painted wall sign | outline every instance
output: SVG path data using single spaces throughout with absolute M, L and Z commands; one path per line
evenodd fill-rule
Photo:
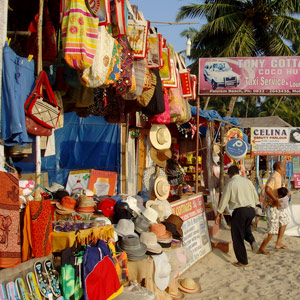
M 299 189 L 300 187 L 300 173 L 294 173 L 294 187 L 295 189 Z
M 244 140 L 237 138 L 229 140 L 225 147 L 225 150 L 227 154 L 231 159 L 238 160 L 244 158 L 247 153 L 248 148 L 246 143 Z
M 279 127 L 275 128 L 265 127 L 251 127 L 251 154 L 256 155 L 299 155 L 300 151 L 300 128 L 288 127 Z
M 284 57 L 260 57 L 212 58 L 199 58 L 199 78 L 198 93 L 201 95 L 214 96 L 249 95 L 300 95 L 300 56 Z

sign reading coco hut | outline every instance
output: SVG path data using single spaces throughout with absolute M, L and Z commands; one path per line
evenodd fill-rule
M 251 127 L 251 154 L 256 155 L 299 155 L 300 151 L 300 128 L 286 127 L 279 127 L 275 128 L 265 127 Z
M 247 57 L 225 58 L 199 58 L 199 95 L 205 95 L 227 96 L 234 95 L 300 95 L 300 56 L 295 56 L 291 57 Z
M 211 245 L 208 231 L 203 195 L 201 194 L 192 196 L 185 200 L 179 200 L 171 204 L 173 214 L 180 216 L 184 221 L 182 226 L 183 234 L 183 246 L 191 250 L 193 254 L 193 258 L 189 261 L 185 267 L 181 272 L 182 273 L 186 270 L 197 261 L 203 257 L 211 251 Z

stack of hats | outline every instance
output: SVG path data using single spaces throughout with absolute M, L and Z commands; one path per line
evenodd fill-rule
M 60 204 L 58 201 L 56 204 L 56 213 L 63 215 L 70 214 L 71 214 L 74 212 L 75 212 L 76 203 L 77 203 L 75 199 L 69 196 L 64 196 L 61 200 Z
M 143 203 L 143 199 L 139 196 L 129 196 L 124 199 L 121 201 L 127 203 L 130 208 L 134 213 L 136 216 L 141 214 L 144 209 Z
M 135 229 L 136 233 L 137 231 L 140 235 L 143 232 L 148 232 L 150 227 L 150 222 L 145 216 L 141 215 L 139 215 L 139 217 L 138 215 L 134 221 Z
M 147 207 L 142 213 L 142 215 L 148 219 L 150 223 L 157 223 L 158 216 L 158 212 L 152 208 L 151 207 Z
M 161 224 L 151 224 L 150 227 L 150 232 L 154 232 L 157 237 L 157 240 L 160 245 L 166 250 L 171 248 L 172 239 L 172 235 L 171 232 L 167 231 L 165 225 Z
M 135 227 L 133 221 L 132 221 L 128 219 L 120 219 L 116 225 L 115 226 L 115 230 L 118 235 L 118 236 L 123 237 L 129 235 L 138 236 L 134 231 Z
M 120 201 L 118 201 L 115 205 L 112 214 L 112 219 L 114 224 L 117 224 L 120 219 L 133 219 L 133 216 L 132 211 L 129 206 L 128 203 Z
M 82 195 L 80 195 L 79 198 L 79 202 L 78 206 L 76 210 L 79 213 L 86 214 L 90 214 L 94 212 L 95 208 L 95 203 L 92 196 Z
M 172 234 L 173 239 L 172 244 L 172 248 L 174 244 L 174 248 L 175 247 L 181 246 L 181 238 L 183 237 L 183 233 L 182 228 L 183 221 L 179 216 L 172 214 L 162 223 L 166 226 L 166 227 Z
M 140 238 L 134 235 L 127 235 L 117 242 L 117 249 L 121 251 L 125 251 L 127 255 L 128 259 L 128 260 L 137 261 L 144 259 L 148 256 L 146 256 L 147 247 L 144 243 L 140 242 Z
M 159 221 L 163 221 L 167 218 L 172 214 L 172 209 L 170 203 L 166 200 L 160 200 L 156 199 L 154 200 L 150 200 L 146 202 L 146 207 L 150 207 L 157 211 L 158 212 L 159 220 Z
M 162 249 L 161 245 L 158 244 L 157 237 L 153 232 L 142 232 L 140 236 L 140 241 L 146 245 L 147 249 L 147 250 L 146 254 L 151 255 L 155 255 L 160 254 L 162 253 Z

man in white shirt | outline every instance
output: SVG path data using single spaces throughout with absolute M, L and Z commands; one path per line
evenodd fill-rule
M 248 265 L 248 260 L 244 240 L 250 243 L 253 252 L 258 252 L 258 245 L 255 241 L 255 239 L 251 231 L 251 225 L 252 221 L 255 216 L 255 206 L 259 204 L 258 195 L 251 181 L 239 175 L 239 170 L 237 166 L 229 166 L 228 173 L 230 179 L 226 185 L 225 185 L 223 194 L 217 210 L 217 215 L 214 223 L 219 224 L 221 215 L 224 211 L 227 205 L 229 205 L 229 209 L 233 211 L 231 222 L 231 233 L 235 255 L 238 261 L 233 265 L 241 267 Z

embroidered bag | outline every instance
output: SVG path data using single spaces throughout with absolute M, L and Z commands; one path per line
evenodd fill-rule
M 131 49 L 126 36 L 121 36 L 117 38 L 118 41 L 122 47 L 121 56 L 121 67 L 120 78 L 116 82 L 114 85 L 116 92 L 117 95 L 121 95 L 126 93 L 130 91 L 132 85 L 132 81 L 133 59 L 133 53 L 132 49 Z
M 81 73 L 81 79 L 83 84 L 88 87 L 94 88 L 102 86 L 107 84 L 106 82 L 108 74 L 110 69 L 110 65 L 115 44 L 115 40 L 107 31 L 106 26 L 98 26 L 98 38 L 97 47 L 95 55 L 92 66 L 89 68 L 84 69 Z
M 170 49 L 170 62 L 171 76 L 170 80 L 162 80 L 164 88 L 165 87 L 169 87 L 171 88 L 178 87 L 178 78 L 176 69 L 176 59 L 174 47 L 170 44 L 168 44 L 168 48 Z
M 36 81 L 36 84 L 32 92 L 25 102 L 24 107 L 25 113 L 37 122 L 43 126 L 47 128 L 55 128 L 59 118 L 60 112 L 60 107 L 58 106 L 48 79 L 47 75 L 45 71 L 42 71 Z M 45 90 L 42 88 L 45 87 Z
M 184 61 L 182 56 L 176 52 L 175 53 L 176 57 L 179 68 L 179 75 L 181 83 L 182 93 L 184 98 L 188 98 L 192 96 L 192 87 L 190 77 L 190 70 L 186 68 Z
M 111 23 L 110 12 L 110 0 L 87 0 L 86 3 L 89 10 L 93 15 L 98 17 L 99 19 L 99 26 L 103 25 L 107 25 Z
M 159 70 L 162 81 L 166 81 L 171 80 L 171 75 L 172 69 L 171 71 L 170 53 L 170 49 L 168 48 L 163 48 L 162 51 L 162 53 L 163 67 Z M 164 85 L 165 87 L 165 84 Z
M 129 43 L 134 52 L 134 58 L 141 58 L 141 59 L 146 57 L 147 49 L 147 39 L 149 26 L 149 22 L 143 19 L 144 20 L 137 20 L 130 4 L 128 0 L 126 0 L 126 2 L 129 12 L 131 15 L 133 19 L 128 19 L 127 34 Z M 139 15 L 142 16 L 142 14 Z
M 89 11 L 84 0 L 66 0 L 65 11 L 62 20 L 62 47 L 64 51 L 64 56 L 65 60 L 70 67 L 77 69 L 82 69 L 89 68 L 93 63 L 94 56 L 96 52 L 97 41 L 98 37 L 98 25 L 99 21 L 98 17 L 92 15 Z
M 157 82 L 157 78 L 154 73 L 150 71 L 148 67 L 146 67 L 145 72 L 144 83 L 142 93 L 141 95 L 137 97 L 137 101 L 144 107 L 146 107 L 149 103 L 153 96 L 155 89 L 156 84 Z

